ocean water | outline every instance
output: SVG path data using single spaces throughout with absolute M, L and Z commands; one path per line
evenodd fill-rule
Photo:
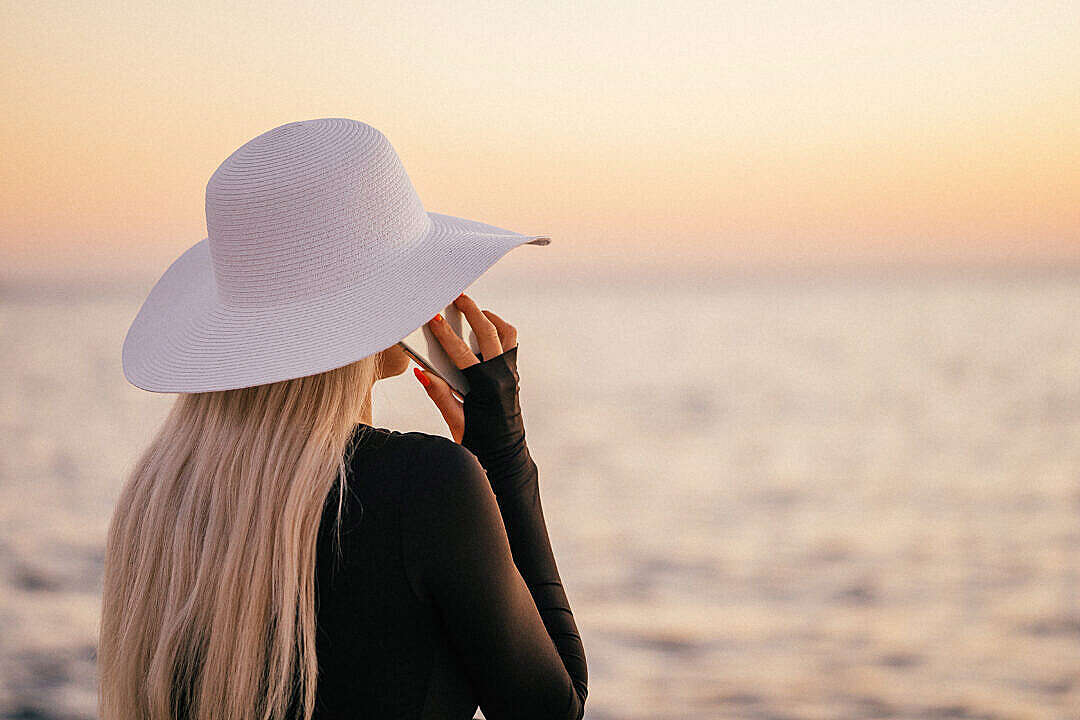
M 553 544 L 589 659 L 588 718 L 1080 718 L 1080 279 L 1077 275 L 889 276 L 738 280 L 513 280 L 489 272 L 470 293 L 519 327 L 522 403 Z M 104 535 L 123 477 L 174 399 L 127 386 L 119 367 L 121 340 L 149 283 L 119 289 L 24 284 L 0 286 L 0 713 L 10 718 L 85 718 L 95 713 L 94 654 Z M 410 373 L 376 386 L 376 425 L 447 434 Z

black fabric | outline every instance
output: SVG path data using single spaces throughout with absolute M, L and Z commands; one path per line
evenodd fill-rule
M 587 668 L 582 644 L 553 556 L 540 501 L 537 467 L 529 454 L 518 400 L 517 347 L 464 370 L 471 387 L 465 399 L 465 433 L 461 445 L 441 436 L 360 425 L 348 449 L 348 479 L 338 560 L 333 529 L 340 493 L 332 492 L 322 519 L 317 564 L 318 679 L 316 718 L 472 718 L 478 705 L 486 718 L 582 718 L 587 691 Z

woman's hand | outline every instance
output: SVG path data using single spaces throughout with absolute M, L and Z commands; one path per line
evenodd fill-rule
M 482 359 L 477 357 L 466 342 L 438 315 L 427 323 L 429 327 L 457 368 L 461 370 L 498 356 L 517 345 L 517 330 L 490 310 L 481 310 L 472 299 L 463 293 L 453 303 L 464 315 L 478 338 Z M 423 372 L 420 368 L 414 368 L 414 373 L 444 418 L 455 442 L 461 443 L 464 435 L 465 416 L 463 403 L 458 400 L 447 383 L 436 375 Z

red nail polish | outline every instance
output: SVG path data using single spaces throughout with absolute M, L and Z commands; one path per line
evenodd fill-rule
M 421 383 L 425 388 L 429 386 L 431 381 L 429 380 L 420 368 L 414 366 L 414 374 Z
M 433 321 L 437 323 L 444 321 L 442 316 L 441 313 L 438 313 L 434 316 Z

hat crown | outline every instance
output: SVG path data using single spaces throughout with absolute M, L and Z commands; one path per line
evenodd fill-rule
M 394 149 L 380 131 L 364 123 L 347 119 L 333 118 L 288 123 L 261 134 L 234 151 L 213 173 L 206 188 L 206 216 L 209 248 L 219 299 L 232 306 L 266 306 L 327 296 L 374 278 L 393 257 L 406 252 L 422 239 L 431 222 Z

